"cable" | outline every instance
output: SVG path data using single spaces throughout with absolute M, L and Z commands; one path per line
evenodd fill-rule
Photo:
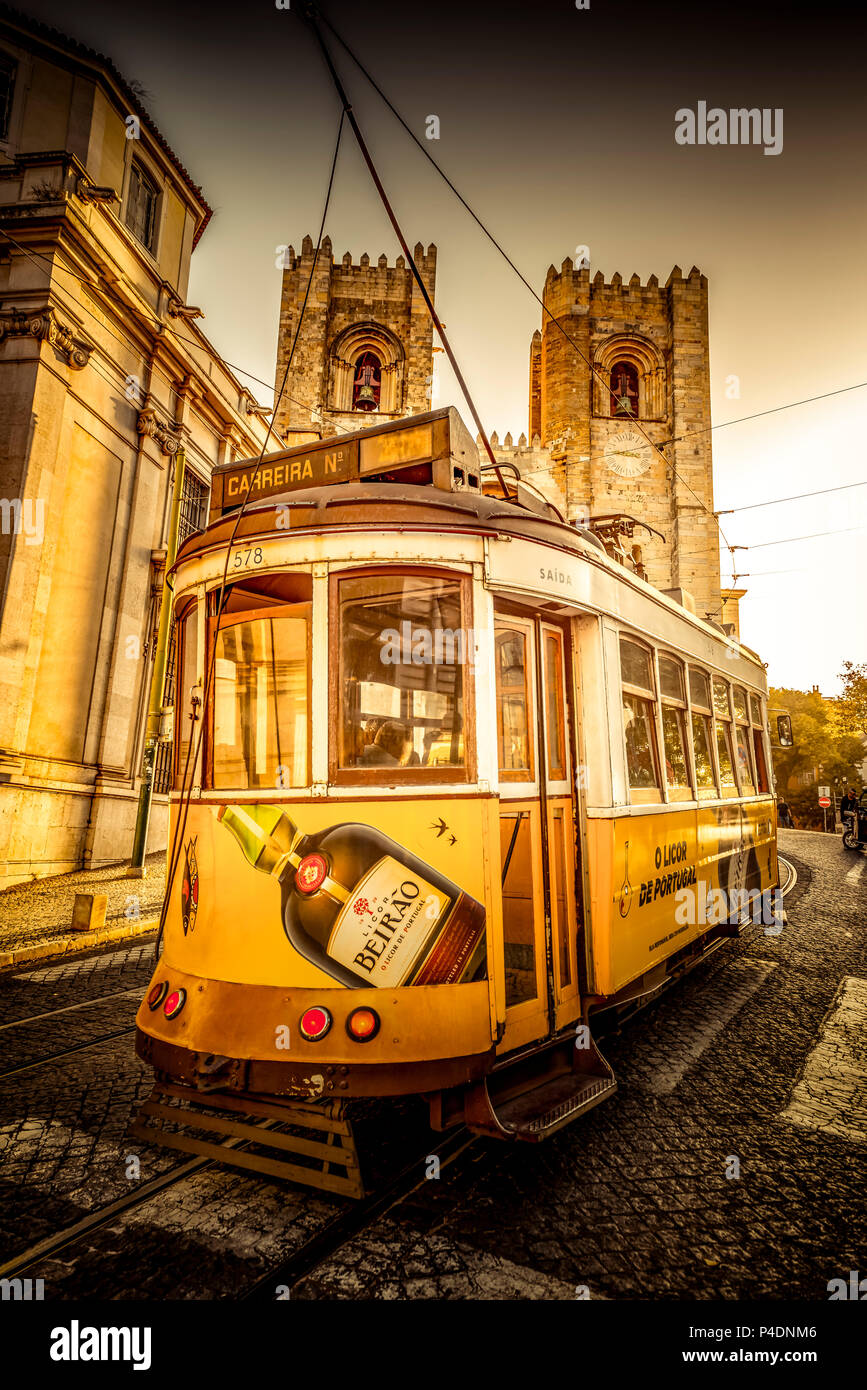
M 610 385 L 555 316 L 547 307 L 511 258 L 471 207 L 421 142 L 346 42 L 326 17 L 322 15 L 322 19 L 334 36 L 417 146 L 437 171 L 488 239 L 518 277 L 551 321 L 559 330 L 589 368 L 592 374 L 610 391 Z M 726 547 L 732 550 L 715 513 L 691 487 L 651 438 L 641 421 L 627 405 L 627 413 L 621 417 L 636 425 L 652 449 L 709 515 L 713 517 Z
M 206 672 L 202 698 L 202 718 L 192 764 L 194 771 L 198 761 L 209 705 L 210 691 L 216 664 L 217 643 L 232 547 L 264 455 L 266 446 L 264 442 L 250 480 L 250 489 L 245 495 L 237 512 L 232 530 L 227 543 L 225 564 L 216 603 L 216 622 L 210 642 L 210 655 Z M 342 109 L 339 123 L 316 247 L 296 329 L 279 390 L 275 402 L 275 412 L 280 404 L 296 349 L 317 263 L 331 196 L 346 112 Z M 154 952 L 158 961 L 169 901 L 179 860 L 191 797 L 192 785 L 188 790 L 182 778 L 179 801 L 179 810 L 173 835 L 165 890 Z
M 811 397 L 801 399 L 731 420 L 707 427 L 686 432 L 662 442 L 666 443 L 680 442 L 684 439 L 752 420 L 810 403 L 826 399 L 835 395 L 842 394 L 867 387 L 867 382 L 862 382 L 839 388 Z
M 741 511 L 762 508 L 795 500 L 799 500 L 841 491 L 863 486 L 867 486 L 867 480 L 861 481 L 792 496 L 773 499 L 761 503 L 726 509 L 718 511 L 716 515 L 729 514 Z
M 509 499 L 509 493 L 474 401 L 426 285 L 413 256 L 380 178 L 318 24 L 316 4 L 308 3 L 304 8 L 304 17 L 315 37 L 378 194 L 404 254 L 428 312 L 480 435 L 505 499 Z
M 820 533 L 812 533 L 807 535 L 747 545 L 740 545 L 733 548 L 737 550 L 750 550 L 783 544 L 790 543 L 862 530 L 867 529 L 867 523 L 852 527 L 841 528 Z

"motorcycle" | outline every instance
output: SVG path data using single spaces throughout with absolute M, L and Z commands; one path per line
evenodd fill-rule
M 867 843 L 867 807 L 863 803 L 857 811 L 847 811 L 843 813 L 844 828 L 842 839 L 844 848 L 851 850 L 859 850 L 864 848 Z

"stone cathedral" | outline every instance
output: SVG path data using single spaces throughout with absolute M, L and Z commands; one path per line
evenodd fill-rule
M 606 519 L 625 514 L 653 530 L 635 529 L 648 579 L 658 588 L 691 594 L 698 616 L 737 623 L 737 595 L 721 591 L 717 524 L 713 516 L 707 280 L 694 266 L 686 278 L 676 265 L 662 287 L 653 274 L 643 286 L 636 274 L 625 284 L 618 273 L 609 281 L 566 259 L 559 270 L 549 267 L 543 291 L 544 317 L 530 344 L 528 432 L 517 439 L 489 435 L 498 460 L 510 462 L 571 521 L 601 526 Z M 402 256 L 392 266 L 383 254 L 374 265 L 365 253 L 357 264 L 348 253 L 337 263 L 325 237 L 315 271 L 292 368 L 273 428 L 288 446 L 309 437 L 311 429 L 325 435 L 430 410 L 434 346 L 432 324 L 414 279 Z M 280 387 L 315 253 L 308 235 L 298 256 L 290 246 L 284 260 L 276 381 Z M 417 245 L 413 254 L 430 296 L 435 297 L 437 247 Z M 464 368 L 472 384 L 472 363 Z

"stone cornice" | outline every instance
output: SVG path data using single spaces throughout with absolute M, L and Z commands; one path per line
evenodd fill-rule
M 25 337 L 31 336 L 39 341 L 46 341 L 72 370 L 81 370 L 88 364 L 94 345 L 76 334 L 73 329 L 60 321 L 53 306 L 47 305 L 38 309 L 15 310 L 0 313 L 0 343 L 6 338 Z

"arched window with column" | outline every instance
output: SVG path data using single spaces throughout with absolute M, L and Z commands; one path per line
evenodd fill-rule
M 328 409 L 338 412 L 356 413 L 400 414 L 404 407 L 405 352 L 401 342 L 391 330 L 371 321 L 350 326 L 334 339 L 328 351 Z
M 593 409 L 595 415 L 621 418 L 662 419 L 667 409 L 667 370 L 663 350 L 653 341 L 640 334 L 613 334 L 601 341 L 594 352 Z

